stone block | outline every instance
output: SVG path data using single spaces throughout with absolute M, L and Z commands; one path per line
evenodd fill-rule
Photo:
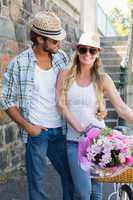
M 12 124 L 11 124 L 6 127 L 5 128 L 5 143 L 8 144 L 15 141 L 13 140 L 16 140 L 16 133 L 17 135 L 16 130 L 16 126 Z
M 8 155 L 6 151 L 2 151 L 1 153 L 0 151 L 0 171 L 1 171 L 5 170 L 8 164 Z
M 10 8 L 10 12 L 11 18 L 14 19 L 12 20 L 16 22 L 20 20 L 21 20 L 21 12 L 20 8 L 21 8 L 19 4 L 14 3 L 14 1 L 11 1 Z
M 24 1 L 24 9 L 25 9 L 29 12 L 31 13 L 32 11 L 32 0 L 27 0 L 29 1 L 25 0 Z
M 15 167 L 19 164 L 17 163 L 21 163 L 21 157 L 19 156 L 15 156 L 17 157 L 13 157 L 11 163 L 12 167 Z
M 27 34 L 26 26 L 22 24 L 16 24 L 15 27 L 16 36 L 16 40 L 19 42 L 25 42 L 26 40 L 26 32 Z
M 7 123 L 11 122 L 11 119 L 4 111 L 0 110 L 0 125 L 9 124 Z
M 0 149 L 4 144 L 4 136 L 3 127 L 0 127 Z
M 15 36 L 15 31 L 13 22 L 8 18 L 6 17 L 0 16 L 0 37 L 2 37 L 15 40 L 16 39 Z
M 9 17 L 9 10 L 8 6 L 2 6 L 1 9 L 1 15 L 8 17 Z

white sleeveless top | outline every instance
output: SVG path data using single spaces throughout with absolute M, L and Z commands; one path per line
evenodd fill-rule
M 68 107 L 71 112 L 74 113 L 77 118 L 83 127 L 85 128 L 90 124 L 92 124 L 101 128 L 104 128 L 105 126 L 104 120 L 99 120 L 96 118 L 96 114 L 98 107 L 98 105 L 95 90 L 93 83 L 86 87 L 82 87 L 80 86 L 75 82 L 74 82 L 68 91 L 67 97 Z M 67 127 L 68 127 L 67 132 L 67 140 L 75 141 L 79 141 L 79 133 L 68 124 Z
M 34 124 L 48 127 L 49 128 L 53 128 L 60 127 L 61 125 L 61 118 L 57 110 L 56 99 L 55 89 L 56 87 L 57 74 L 54 72 L 53 67 L 48 70 L 44 70 L 39 67 L 36 64 L 35 73 L 34 86 L 34 90 L 32 96 L 29 115 L 29 120 Z

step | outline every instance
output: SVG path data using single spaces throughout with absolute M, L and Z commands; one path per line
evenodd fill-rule
M 113 66 L 109 65 L 108 66 L 106 65 L 103 66 L 105 72 L 110 73 L 114 72 L 115 73 L 120 72 L 120 65 L 111 65 Z
M 107 37 L 101 37 L 100 40 L 103 41 L 108 41 L 106 42 L 111 41 L 123 41 L 128 40 L 128 36 L 111 36 Z
M 111 52 L 105 51 L 99 55 L 101 56 L 99 57 L 104 58 L 117 58 L 118 57 L 118 53 L 117 55 L 116 52 Z M 123 52 L 119 52 L 119 55 L 121 58 L 124 58 L 126 54 L 125 51 L 121 51 Z
M 119 73 L 115 74 L 116 73 L 111 73 L 109 74 L 110 76 L 113 80 L 114 81 L 120 80 L 120 74 Z
M 103 46 L 103 50 L 107 48 L 120 49 L 118 48 L 124 49 L 128 47 L 128 45 L 108 45 L 108 42 L 107 45 Z
M 123 45 L 127 45 L 128 44 L 128 40 L 119 41 L 115 41 L 109 40 L 111 41 L 101 41 L 101 46 L 104 46 L 102 47 L 106 46 L 111 45 L 109 46 L 115 45 L 116 46 Z
M 111 65 L 109 66 L 114 65 L 119 65 L 120 66 L 122 59 L 121 57 L 121 59 L 119 58 L 117 59 L 109 59 L 111 60 L 107 59 L 102 59 L 103 66 L 104 65 Z
M 119 55 L 125 57 L 127 55 L 127 51 L 128 49 L 124 47 L 123 49 L 123 47 L 121 48 L 116 49 L 118 48 L 108 48 L 104 49 L 101 55 L 106 54 L 114 54 Z
M 116 111 L 114 110 L 109 110 L 111 111 L 108 110 L 107 120 L 108 119 L 118 119 L 118 115 Z
M 110 61 L 108 62 L 115 61 L 119 61 L 119 62 L 123 59 L 122 56 L 118 55 L 115 56 L 117 57 L 110 57 L 112 56 L 108 57 L 104 56 L 100 59 L 103 61 Z
M 113 127 L 118 126 L 118 120 L 113 120 L 107 119 L 109 120 L 105 120 L 106 127 L 107 126 L 111 128 L 115 128 Z
M 123 53 L 124 56 L 123 56 L 119 54 L 111 54 L 111 52 L 109 56 L 109 54 L 107 55 L 108 54 L 103 54 L 101 57 L 102 60 L 119 60 L 120 61 L 124 59 L 125 57 L 125 56 Z

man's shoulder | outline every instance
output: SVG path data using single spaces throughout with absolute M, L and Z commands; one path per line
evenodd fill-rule
M 33 52 L 31 48 L 29 48 L 25 50 L 17 55 L 16 58 L 18 60 L 26 59 L 31 57 L 32 55 L 33 57 Z
M 59 61 L 60 63 L 62 61 L 63 62 L 67 65 L 69 61 L 69 59 L 67 55 L 63 50 L 59 50 L 54 56 L 55 60 Z
M 29 49 L 31 48 L 27 49 L 20 53 L 15 56 L 11 61 L 8 66 L 8 69 L 18 68 L 20 66 L 27 66 L 29 62 L 29 59 L 31 59 L 33 55 L 31 54 L 33 54 L 31 49 Z
M 56 53 L 59 55 L 59 56 L 68 58 L 67 54 L 66 53 L 66 52 L 61 49 Z

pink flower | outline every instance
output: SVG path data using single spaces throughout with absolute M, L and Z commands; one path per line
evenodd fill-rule
M 90 167 L 97 171 L 97 174 L 106 176 L 113 175 L 113 174 L 118 172 L 122 169 L 127 167 L 133 164 L 132 147 L 133 141 L 133 137 L 128 136 L 124 135 L 119 131 L 113 130 L 107 127 L 108 128 L 102 129 L 92 127 L 86 134 L 86 137 L 82 139 L 79 143 L 79 158 L 81 166 L 81 168 L 87 171 L 91 168 Z
M 126 159 L 124 155 L 120 153 L 119 156 L 120 163 L 125 163 L 126 161 Z
M 101 133 L 102 132 L 101 129 L 97 128 L 93 127 L 95 128 L 92 128 L 88 131 L 86 135 L 87 135 L 87 137 L 91 143 L 92 143 L 94 139 L 98 137 Z
M 133 163 L 133 156 L 128 156 L 127 158 L 126 156 L 126 161 L 128 165 L 132 165 Z
M 91 128 L 87 133 L 85 138 L 81 141 L 80 140 L 79 146 L 79 150 L 78 155 L 79 153 L 79 158 L 81 165 L 82 168 L 87 170 L 88 169 L 90 168 L 90 161 L 87 156 L 87 150 L 88 146 L 90 146 L 95 138 L 96 138 L 101 134 L 101 130 L 98 128 Z

